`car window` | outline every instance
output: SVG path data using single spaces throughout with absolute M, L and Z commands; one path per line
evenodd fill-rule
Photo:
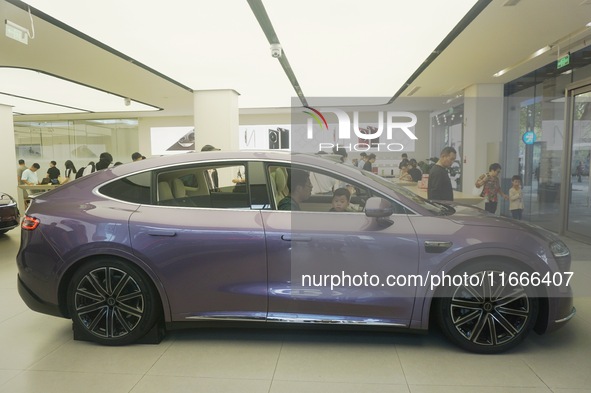
M 223 164 L 209 164 L 186 166 L 169 170 L 163 170 L 158 173 L 156 179 L 157 188 L 156 197 L 156 205 L 173 206 L 203 208 L 251 208 L 250 199 L 246 179 L 246 168 L 244 164 L 237 163 Z
M 290 166 L 280 166 L 270 165 L 267 169 L 275 202 L 275 209 L 280 210 L 297 210 L 306 211 L 363 213 L 366 201 L 373 196 L 381 196 L 359 183 L 337 175 L 309 168 Z M 309 175 L 309 182 L 305 183 L 311 190 L 308 196 L 305 192 L 303 198 L 291 195 L 289 184 L 293 171 L 302 171 Z M 392 201 L 395 214 L 406 214 L 406 208 Z M 294 206 L 294 199 L 301 199 L 296 201 Z
M 141 173 L 125 177 L 107 184 L 100 188 L 99 192 L 109 197 L 123 201 L 141 204 L 150 204 L 151 188 L 151 172 L 144 172 Z

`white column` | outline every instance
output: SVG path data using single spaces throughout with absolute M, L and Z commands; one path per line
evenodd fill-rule
M 226 90 L 206 90 L 194 92 L 194 114 L 195 136 L 195 150 L 200 151 L 202 147 L 207 144 L 212 145 L 225 151 L 237 151 L 239 147 L 238 133 L 239 121 L 238 98 L 239 94 L 235 90 L 228 89 Z
M 480 175 L 488 171 L 489 165 L 496 162 L 501 163 L 501 143 L 503 134 L 504 92 L 502 84 L 481 84 L 468 87 L 464 92 L 464 118 L 463 159 L 464 161 L 462 179 L 463 192 L 469 192 L 473 189 L 476 178 Z
M 0 143 L 0 165 L 7 169 L 4 171 L 0 171 L 0 191 L 8 194 L 20 201 L 19 195 L 21 193 L 17 186 L 17 175 L 16 171 L 18 164 L 15 149 L 15 142 L 12 107 L 0 104 L 0 131 L 2 143 Z M 24 212 L 24 205 L 19 205 L 22 214 Z

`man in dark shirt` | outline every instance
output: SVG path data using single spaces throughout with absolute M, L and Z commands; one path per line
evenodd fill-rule
M 287 184 L 290 194 L 282 199 L 278 204 L 278 210 L 282 210 L 301 211 L 300 203 L 306 200 L 310 197 L 313 186 L 310 180 L 309 172 L 296 169 L 292 169 L 288 175 Z
M 59 169 L 55 166 L 57 165 L 56 161 L 52 161 L 51 160 L 49 169 L 47 171 L 47 177 L 51 180 L 58 179 L 61 173 Z
M 452 147 L 446 147 L 441 151 L 439 161 L 433 166 L 429 172 L 428 187 L 427 195 L 429 200 L 453 201 L 453 190 L 447 168 L 450 168 L 456 158 L 456 150 Z

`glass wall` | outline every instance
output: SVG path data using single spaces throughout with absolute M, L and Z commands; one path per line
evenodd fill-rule
M 591 237 L 591 191 L 589 174 L 591 150 L 591 78 L 588 84 L 574 91 L 568 96 L 573 98 L 569 109 L 570 125 L 569 129 L 570 143 L 570 177 L 570 189 L 566 227 L 566 231 L 578 236 Z
M 14 127 L 17 159 L 24 159 L 28 166 L 36 162 L 40 164 L 42 173 L 45 174 L 51 160 L 56 160 L 58 168 L 63 172 L 65 160 L 72 160 L 76 167 L 86 166 L 90 161 L 98 162 L 101 153 L 108 152 L 113 156 L 115 162 L 119 161 L 123 163 L 131 161 L 131 154 L 138 150 L 138 119 L 103 119 L 101 120 L 53 121 L 43 122 L 15 122 Z
M 561 189 L 571 189 L 571 164 L 566 164 L 567 156 L 565 152 L 569 147 L 565 145 L 566 133 L 569 131 L 565 121 L 565 90 L 569 84 L 587 78 L 591 73 L 591 51 L 589 47 L 571 55 L 571 65 L 558 70 L 555 62 L 511 82 L 505 86 L 505 126 L 503 142 L 505 155 L 503 169 L 503 178 L 504 190 L 509 187 L 511 177 L 516 174 L 520 174 L 523 180 L 524 202 L 524 219 L 555 232 L 563 231 L 563 219 L 568 201 L 561 200 Z M 502 214 L 510 217 L 508 203 L 504 203 Z

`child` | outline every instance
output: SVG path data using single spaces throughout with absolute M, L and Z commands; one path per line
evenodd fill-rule
M 524 207 L 521 185 L 521 176 L 515 174 L 512 178 L 512 187 L 509 191 L 510 209 L 513 218 L 518 220 L 522 220 L 522 214 Z
M 350 196 L 350 192 L 345 188 L 339 188 L 334 191 L 332 202 L 332 208 L 328 211 L 335 212 L 342 212 L 347 211 L 349 206 Z

